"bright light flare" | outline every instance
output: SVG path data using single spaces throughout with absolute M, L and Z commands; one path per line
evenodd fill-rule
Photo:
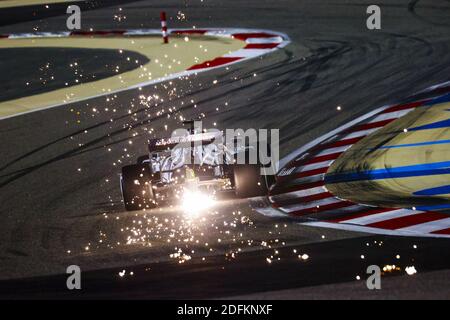
M 212 207 L 216 203 L 212 196 L 201 192 L 196 190 L 195 191 L 191 190 L 185 189 L 182 198 L 182 208 L 187 214 L 195 216 L 204 211 Z
M 417 272 L 417 271 L 414 266 L 407 266 L 405 269 L 406 273 L 411 276 L 412 275 L 416 274 Z

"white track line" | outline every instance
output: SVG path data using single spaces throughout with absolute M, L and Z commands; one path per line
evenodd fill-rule
M 396 218 L 404 217 L 419 214 L 424 212 L 422 211 L 417 211 L 406 209 L 396 209 L 398 210 L 393 209 L 393 211 L 378 213 L 358 218 L 340 221 L 340 223 L 366 225 L 378 222 L 390 220 Z
M 288 213 L 303 210 L 311 209 L 323 206 L 343 202 L 340 200 L 333 197 L 323 199 L 312 202 L 308 202 L 303 204 L 296 204 L 280 207 L 281 210 Z
M 450 227 L 450 217 L 448 218 L 444 218 L 437 220 L 423 223 L 410 226 L 398 229 L 396 230 L 403 231 L 413 232 L 424 233 L 429 233 L 437 231 L 446 229 Z
M 357 225 L 344 224 L 324 222 L 318 221 L 310 222 L 301 223 L 299 224 L 310 226 L 328 228 L 333 229 L 337 229 L 356 232 L 363 232 L 375 234 L 389 235 L 398 236 L 417 236 L 435 238 L 448 238 L 448 236 L 444 235 L 424 233 L 419 233 L 397 230 L 393 230 L 374 228 Z

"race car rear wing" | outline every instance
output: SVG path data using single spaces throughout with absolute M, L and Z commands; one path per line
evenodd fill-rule
M 206 145 L 210 144 L 214 142 L 221 143 L 222 136 L 221 132 L 207 132 L 203 133 L 194 134 L 183 136 L 176 136 L 168 138 L 152 139 L 149 142 L 148 147 L 150 153 L 155 152 L 169 150 L 173 149 L 176 145 L 185 148 L 187 148 L 193 145 Z

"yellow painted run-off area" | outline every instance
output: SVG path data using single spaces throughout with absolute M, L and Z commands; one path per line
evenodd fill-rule
M 56 3 L 69 3 L 67 4 L 84 1 L 82 0 L 0 0 L 0 8 L 4 8 L 19 7 L 23 6 L 44 5 L 48 5 Z
M 245 42 L 231 38 L 204 36 L 172 36 L 169 44 L 163 44 L 160 36 L 140 36 L 126 37 L 122 36 L 98 37 L 72 36 L 67 37 L 12 39 L 0 39 L 0 49 L 9 48 L 31 48 L 42 47 L 108 49 L 136 52 L 147 57 L 151 61 L 141 65 L 137 62 L 137 68 L 133 70 L 100 80 L 68 87 L 48 92 L 8 101 L 0 102 L 0 118 L 78 101 L 141 86 L 181 73 L 192 66 L 240 49 L 245 46 Z M 42 57 L 44 62 L 47 57 Z
M 355 202 L 379 206 L 399 207 L 404 206 L 411 207 L 417 205 L 432 205 L 450 200 L 450 175 L 448 171 L 450 156 L 450 129 L 448 125 L 450 117 L 450 102 L 446 102 L 429 106 L 422 106 L 366 137 L 354 145 L 342 155 L 332 164 L 327 173 L 327 177 L 345 177 L 341 181 L 336 180 L 326 186 L 335 196 Z

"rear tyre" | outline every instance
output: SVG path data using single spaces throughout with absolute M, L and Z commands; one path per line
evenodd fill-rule
M 261 175 L 261 166 L 256 164 L 238 164 L 233 166 L 234 175 L 234 179 L 235 193 L 238 198 L 245 198 L 261 196 L 265 196 L 268 192 L 268 188 L 265 175 Z
M 146 164 L 138 164 L 136 165 L 131 165 L 123 167 L 120 179 L 122 195 L 126 211 L 142 210 L 155 207 L 154 197 L 151 182 L 150 167 Z

